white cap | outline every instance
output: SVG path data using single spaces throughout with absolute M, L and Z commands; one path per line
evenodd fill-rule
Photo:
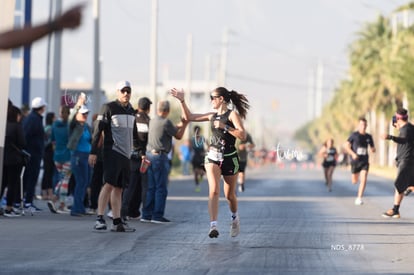
M 82 114 L 89 113 L 89 109 L 84 105 L 82 105 L 80 109 L 77 111 Z
M 121 91 L 123 88 L 127 87 L 131 88 L 130 82 L 125 80 L 123 81 L 121 81 L 117 83 L 116 88 L 117 90 Z
M 31 108 L 37 109 L 38 108 L 45 106 L 47 106 L 47 104 L 44 100 L 43 98 L 39 97 L 35 97 L 34 99 L 33 97 L 31 104 Z

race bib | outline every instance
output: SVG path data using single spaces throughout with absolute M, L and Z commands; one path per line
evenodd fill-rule
M 326 161 L 330 162 L 334 161 L 334 156 L 330 155 L 328 155 L 326 159 Z
M 215 161 L 222 161 L 223 159 L 223 154 L 220 152 L 215 151 L 213 150 L 209 150 L 207 154 L 207 157 L 212 160 Z
M 358 147 L 357 150 L 357 155 L 367 155 L 367 148 L 362 147 Z

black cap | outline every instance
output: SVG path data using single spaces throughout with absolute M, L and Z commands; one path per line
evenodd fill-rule
M 150 109 L 150 106 L 152 103 L 150 99 L 146 97 L 143 97 L 139 99 L 138 104 L 138 108 L 145 111 Z

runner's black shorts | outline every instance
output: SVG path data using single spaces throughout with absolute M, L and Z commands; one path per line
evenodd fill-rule
M 215 161 L 211 159 L 209 159 L 206 155 L 205 160 L 205 164 L 209 163 L 213 163 L 218 165 L 221 169 L 221 174 L 224 176 L 234 175 L 238 173 L 239 171 L 239 160 L 238 156 L 237 151 L 228 154 L 224 154 L 223 159 L 223 161 Z
M 398 171 L 397 176 L 395 180 L 394 185 L 400 195 L 402 193 L 410 186 L 414 186 L 414 163 L 412 162 L 402 161 L 398 163 Z
M 361 172 L 363 170 L 369 171 L 369 163 L 364 161 L 360 161 L 356 160 L 351 162 L 351 170 L 352 174 L 355 174 Z
M 327 168 L 331 166 L 335 166 L 334 167 L 336 166 L 336 161 L 324 161 L 322 164 L 323 168 Z
M 130 159 L 113 150 L 104 150 L 103 155 L 103 167 L 104 173 L 103 171 L 104 182 L 116 187 L 122 188 L 126 188 L 129 182 L 130 172 Z
M 247 161 L 240 161 L 239 159 L 239 172 L 245 172 L 246 167 L 247 165 Z

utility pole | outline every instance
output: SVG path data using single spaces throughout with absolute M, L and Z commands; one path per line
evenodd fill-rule
M 31 56 L 31 46 L 30 44 L 25 46 L 24 45 L 23 56 L 24 61 L 23 68 L 22 91 L 22 103 L 30 106 L 30 78 Z M 29 26 L 31 25 L 32 17 L 32 0 L 27 0 L 25 1 L 24 24 L 25 26 Z
M 150 43 L 151 54 L 150 61 L 150 88 L 153 95 L 154 107 L 152 110 L 153 115 L 155 118 L 158 101 L 157 94 L 157 59 L 158 49 L 157 40 L 158 25 L 157 27 L 158 19 L 158 0 L 152 0 L 151 32 Z
M 46 102 L 52 102 L 53 92 L 51 92 L 50 75 L 50 69 L 51 49 L 51 43 L 52 35 L 54 34 L 49 34 L 47 38 L 47 49 L 46 68 Z M 53 0 L 49 0 L 49 13 L 48 22 L 51 22 L 53 13 Z
M 185 73 L 186 75 L 186 90 L 185 98 L 190 105 L 191 96 L 192 74 L 192 61 L 193 43 L 193 39 L 192 34 L 189 34 L 187 37 L 187 48 L 186 67 Z
M 51 87 L 51 93 L 53 94 L 52 98 L 52 102 L 47 102 L 50 111 L 57 112 L 61 103 L 61 58 L 62 36 L 61 32 L 54 32 L 54 43 L 53 66 L 53 77 Z M 62 11 L 62 0 L 55 0 L 56 6 L 55 17 L 61 15 Z
M 223 33 L 222 40 L 221 50 L 220 63 L 218 81 L 218 85 L 224 87 L 226 82 L 227 57 L 228 53 L 229 35 L 229 30 L 230 29 L 226 28 Z
M 309 74 L 308 85 L 308 116 L 309 120 L 313 120 L 315 117 L 315 83 L 314 72 L 312 69 Z
M 101 102 L 100 103 L 101 95 L 101 75 L 100 52 L 100 23 L 99 25 L 100 19 L 100 0 L 94 0 L 93 5 L 94 32 L 94 67 L 93 72 L 94 70 L 93 87 L 93 98 L 92 109 L 94 113 L 98 113 L 100 108 Z
M 316 77 L 316 87 L 315 106 L 315 115 L 316 117 L 320 117 L 322 112 L 322 100 L 323 80 L 323 65 L 321 61 L 318 64 L 317 68 Z
M 193 39 L 192 34 L 188 34 L 187 39 L 187 48 L 186 67 L 185 71 L 186 77 L 186 81 L 185 100 L 189 103 L 187 104 L 191 105 L 191 101 L 192 77 L 192 64 L 193 44 Z M 191 130 L 187 130 L 192 128 L 191 127 L 191 122 L 187 127 L 186 131 L 188 132 L 188 138 L 191 138 Z

